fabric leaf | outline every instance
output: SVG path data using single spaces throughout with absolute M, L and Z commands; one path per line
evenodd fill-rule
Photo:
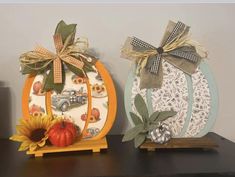
M 140 117 L 134 113 L 132 112 L 130 112 L 130 115 L 134 124 L 136 125 L 143 124 L 143 123 Z
M 122 142 L 124 142 L 129 141 L 133 139 L 142 131 L 144 127 L 143 124 L 140 124 L 131 129 L 126 132 L 122 140 Z
M 171 117 L 177 114 L 177 112 L 173 111 L 162 111 L 164 112 L 160 112 L 158 118 L 154 121 L 160 122 L 158 121 L 163 121 L 170 117 Z
M 150 122 L 154 122 L 157 118 L 159 116 L 159 112 L 157 111 L 153 113 L 152 113 L 149 119 Z
M 86 57 L 90 57 L 92 60 L 89 62 L 88 63 L 87 59 L 80 56 L 76 56 L 72 55 L 73 57 L 83 61 L 84 63 L 83 69 L 86 73 L 89 72 L 96 72 L 96 71 L 93 66 L 94 66 L 97 60 L 98 59 L 96 59 L 93 57 L 89 55 L 85 54 L 82 54 L 86 56 Z
M 43 90 L 45 91 L 49 91 L 54 90 L 58 93 L 61 93 L 64 87 L 65 79 L 65 72 L 63 64 L 62 65 L 62 83 L 54 83 L 53 67 L 51 67 L 51 70 L 50 70 L 48 75 L 45 75 L 44 82 Z
M 83 68 L 86 73 L 89 72 L 95 72 L 95 70 L 90 63 L 87 63 L 83 62 L 85 63 Z
M 143 144 L 146 138 L 146 134 L 140 133 L 142 134 L 138 134 L 135 138 L 134 140 L 135 148 L 136 148 Z
M 157 128 L 158 124 L 157 126 L 157 123 L 152 123 L 154 124 L 150 124 L 148 127 L 148 131 L 150 131 Z
M 67 25 L 62 19 L 58 24 L 55 31 L 55 34 L 61 34 L 63 43 L 65 42 L 65 41 L 69 36 L 70 35 L 72 34 L 73 35 L 68 43 L 68 44 L 72 44 L 74 41 L 74 39 L 76 31 L 76 24 L 71 24 Z
M 84 74 L 81 69 L 78 68 L 70 64 L 66 63 L 65 63 L 68 69 L 74 73 L 75 74 L 81 77 L 84 77 Z
M 142 117 L 143 121 L 146 122 L 146 121 L 149 117 L 147 106 L 143 98 L 140 94 L 137 94 L 135 97 L 134 103 L 136 108 L 138 112 Z

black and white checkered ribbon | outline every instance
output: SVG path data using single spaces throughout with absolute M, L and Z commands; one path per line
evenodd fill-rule
M 163 49 L 164 46 L 169 43 L 173 41 L 177 36 L 181 34 L 186 27 L 186 25 L 185 24 L 181 22 L 177 22 L 173 30 L 167 39 L 163 43 L 161 47 L 157 48 L 148 43 L 145 42 L 135 37 L 132 38 L 131 44 L 135 50 L 155 50 L 158 52 L 156 56 L 150 61 L 150 60 L 147 61 L 146 68 L 150 73 L 157 74 L 159 69 L 160 63 L 162 57 L 162 53 L 166 53 L 180 58 L 186 59 L 194 63 L 196 63 L 198 60 L 198 55 L 197 55 L 189 50 L 184 51 L 175 49 L 171 51 L 165 52 Z

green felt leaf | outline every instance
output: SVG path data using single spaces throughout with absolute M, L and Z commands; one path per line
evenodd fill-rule
M 61 34 L 63 43 L 64 43 L 66 39 L 70 36 L 70 41 L 68 41 L 68 44 L 72 44 L 74 41 L 75 34 L 76 32 L 76 24 L 71 24 L 67 25 L 62 19 L 58 24 L 55 31 L 55 34 Z M 72 38 L 71 36 L 69 35 L 72 35 Z
M 134 124 L 136 125 L 143 124 L 143 122 L 139 116 L 132 112 L 130 112 L 130 115 L 132 119 Z
M 68 69 L 74 73 L 75 74 L 81 77 L 84 77 L 84 74 L 81 69 L 78 68 L 74 66 L 67 63 L 65 63 Z
M 158 127 L 157 123 L 153 123 L 148 126 L 148 131 L 150 131 Z
M 90 72 L 96 72 L 94 68 L 93 69 L 92 64 L 88 63 L 88 64 L 84 62 L 83 70 L 87 73 Z
M 141 116 L 143 121 L 146 122 L 149 117 L 149 115 L 148 111 L 147 106 L 143 98 L 140 94 L 138 94 L 135 96 L 134 103 L 136 108 L 138 112 Z
M 146 134 L 141 133 L 137 135 L 134 140 L 135 148 L 136 148 L 143 144 L 146 138 Z
M 164 112 L 160 112 L 158 118 L 154 121 L 160 122 L 158 121 L 163 121 L 169 118 L 170 117 L 171 117 L 177 114 L 177 112 L 173 111 L 162 111 Z
M 92 61 L 90 62 L 89 62 L 85 59 L 79 56 L 78 56 L 71 54 L 71 56 L 79 60 L 82 60 L 84 63 L 83 69 L 85 73 L 92 72 L 96 72 L 96 71 L 93 67 L 95 64 L 97 60 L 92 57 Z M 86 57 L 86 54 L 82 54 L 85 55 Z
M 90 55 L 86 53 L 82 54 L 86 56 L 87 57 L 89 57 L 93 60 L 89 61 L 84 59 L 84 63 L 92 66 L 95 65 L 96 61 L 97 63 L 97 59 L 93 56 Z
M 26 66 L 21 66 L 21 73 L 24 74 L 37 74 L 37 71 L 25 65 Z
M 144 127 L 143 124 L 140 124 L 138 125 L 133 128 L 132 128 L 126 132 L 122 140 L 122 142 L 124 142 L 129 141 L 133 139 L 142 131 Z
M 150 122 L 154 122 L 158 117 L 159 116 L 159 112 L 157 111 L 153 113 L 152 113 L 149 119 Z
M 55 84 L 54 81 L 53 71 L 53 67 L 51 67 L 51 70 L 50 70 L 48 75 L 46 77 L 45 75 L 44 84 L 43 90 L 45 91 L 49 91 L 53 90 L 57 92 L 57 93 L 61 93 L 64 87 L 64 84 L 63 83 L 65 83 L 65 74 L 64 67 L 62 64 L 62 83 L 59 84 Z
M 148 124 L 144 124 L 144 127 L 142 131 L 141 132 L 141 133 L 145 133 L 149 131 L 148 130 L 149 125 Z
M 94 68 L 93 67 L 95 64 L 97 60 L 93 57 L 89 55 L 85 54 L 82 55 L 85 55 L 87 57 L 91 57 L 92 59 L 92 61 L 90 62 L 86 61 L 88 60 L 81 57 L 74 57 L 81 60 L 85 63 L 84 64 L 83 68 L 86 73 L 89 72 L 96 72 Z

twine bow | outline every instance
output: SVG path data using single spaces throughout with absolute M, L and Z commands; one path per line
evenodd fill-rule
M 207 55 L 206 51 L 196 42 L 191 40 L 189 34 L 189 27 L 181 22 L 173 23 L 175 22 L 170 21 L 167 27 L 165 34 L 161 43 L 160 47 L 156 47 L 137 38 L 136 37 L 128 38 L 127 39 L 124 46 L 122 50 L 122 57 L 129 59 L 134 59 L 137 63 L 137 74 L 140 75 L 140 88 L 157 88 L 161 87 L 163 78 L 162 64 L 161 60 L 163 59 L 175 66 L 184 72 L 190 75 L 194 73 L 202 58 L 206 57 Z
M 45 91 L 54 90 L 58 92 L 61 92 L 64 86 L 65 78 L 64 63 L 68 69 L 75 73 L 77 75 L 84 77 L 86 76 L 85 71 L 94 71 L 93 66 L 95 59 L 91 57 L 84 53 L 88 47 L 88 43 L 86 39 L 78 38 L 74 43 L 74 39 L 76 28 L 75 24 L 66 25 L 62 20 L 57 26 L 56 31 L 54 36 L 53 36 L 56 53 L 54 53 L 41 46 L 36 46 L 35 50 L 25 53 L 20 56 L 20 61 L 23 74 L 32 74 L 36 73 L 36 74 L 40 73 L 44 75 L 44 86 L 43 88 Z M 49 75 L 48 71 L 49 69 Z

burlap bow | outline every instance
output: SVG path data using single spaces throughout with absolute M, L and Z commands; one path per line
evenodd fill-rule
M 196 42 L 190 39 L 189 34 L 189 26 L 187 26 L 181 22 L 173 23 L 175 22 L 170 21 L 168 25 L 162 41 L 160 47 L 155 47 L 135 37 L 128 37 L 122 49 L 122 57 L 125 58 L 135 60 L 137 63 L 137 73 L 140 77 L 140 88 L 160 88 L 162 84 L 163 79 L 162 60 L 163 59 L 170 63 L 184 72 L 190 75 L 194 73 L 200 62 L 202 58 L 206 57 L 207 55 L 206 51 Z
M 54 53 L 41 46 L 36 46 L 35 50 L 25 53 L 20 56 L 20 61 L 23 74 L 36 74 L 40 73 L 44 75 L 44 83 L 43 83 L 45 91 L 54 90 L 60 93 L 62 91 L 65 81 L 65 71 L 64 64 L 70 70 L 79 76 L 86 77 L 86 71 L 93 71 L 93 66 L 95 59 L 92 57 L 84 53 L 88 47 L 88 41 L 80 38 L 74 42 L 74 40 L 76 29 L 76 25 L 74 24 L 66 25 L 62 20 L 57 26 L 56 31 L 54 37 L 54 44 L 56 49 L 56 53 Z

